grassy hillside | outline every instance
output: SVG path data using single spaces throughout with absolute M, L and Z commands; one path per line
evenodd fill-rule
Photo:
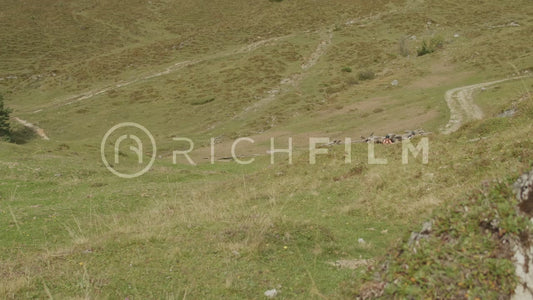
M 51 139 L 46 142 L 13 119 L 14 143 L 0 143 L 0 298 L 208 298 L 261 298 L 266 290 L 277 288 L 280 298 L 353 298 L 368 275 L 363 272 L 398 245 L 435 211 L 458 203 L 484 182 L 517 175 L 533 165 L 531 128 L 532 46 L 528 40 L 533 22 L 530 2 L 388 1 L 185 1 L 42 1 L 29 3 L 1 0 L 0 19 L 0 91 L 15 116 L 40 126 Z M 152 171 L 132 180 L 117 178 L 106 169 L 100 157 L 101 138 L 112 125 L 130 120 L 150 129 L 159 147 Z M 430 132 L 430 162 L 426 165 L 414 157 L 404 166 L 401 145 L 376 145 L 376 156 L 388 159 L 388 165 L 368 165 L 366 143 L 352 144 L 352 163 L 345 163 L 345 145 L 334 146 L 313 165 L 309 164 L 309 137 L 357 138 L 361 135 L 399 133 L 420 128 Z M 439 133 L 451 116 L 444 97 L 448 89 L 516 76 L 526 77 L 496 84 L 472 94 L 484 113 L 484 119 L 468 123 L 450 136 Z M 193 167 L 184 160 L 172 163 L 172 151 L 184 146 L 172 140 L 176 137 L 188 137 L 196 143 L 191 156 L 199 165 Z M 288 137 L 294 138 L 294 163 L 289 165 L 286 154 L 276 155 L 276 164 L 270 165 L 270 137 L 276 137 L 276 147 L 286 147 Z M 257 142 L 239 144 L 238 153 L 256 161 L 248 166 L 221 159 L 229 156 L 234 139 L 249 136 Z M 432 296 L 421 289 L 398 288 L 388 290 L 390 296 Z M 209 164 L 209 140 L 217 137 L 216 164 Z M 338 260 L 365 262 L 355 269 L 334 267 Z M 508 292 L 508 285 L 488 295 L 477 289 L 471 296 L 487 297 Z M 416 56 L 424 43 L 434 44 L 434 52 Z M 514 107 L 516 115 L 501 119 L 498 114 Z M 122 159 L 133 161 L 135 156 L 122 152 Z

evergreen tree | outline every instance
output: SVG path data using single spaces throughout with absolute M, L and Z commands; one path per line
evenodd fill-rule
M 5 108 L 4 105 L 3 101 L 3 97 L 0 93 L 0 140 L 4 140 L 9 141 L 11 140 L 11 133 L 9 120 L 9 116 L 11 112 L 10 108 Z

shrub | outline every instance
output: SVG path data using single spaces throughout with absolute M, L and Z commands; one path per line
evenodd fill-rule
M 333 94 L 338 93 L 344 90 L 344 85 L 333 85 L 335 86 L 331 86 L 325 89 L 326 93 L 326 94 L 330 95 Z
M 344 67 L 340 70 L 343 72 L 350 73 L 352 72 L 352 69 L 349 67 Z
M 425 40 L 423 41 L 421 46 L 417 51 L 417 56 L 421 56 L 435 52 L 438 49 L 442 48 L 444 43 L 441 37 L 433 37 L 429 42 Z
M 353 76 L 349 76 L 347 77 L 346 77 L 344 81 L 346 85 L 351 86 L 357 84 L 358 84 L 358 80 Z
M 432 47 L 431 49 L 430 45 L 425 41 L 423 41 L 421 48 L 417 49 L 417 55 L 419 56 L 421 56 L 432 53 L 435 51 Z
M 358 75 L 358 77 L 360 81 L 371 80 L 375 78 L 375 73 L 373 71 L 369 70 L 364 70 L 366 71 L 361 71 Z
M 9 116 L 11 112 L 10 108 L 5 108 L 4 105 L 3 101 L 3 97 L 4 96 L 0 95 L 0 140 L 11 141 L 11 132 L 9 120 Z

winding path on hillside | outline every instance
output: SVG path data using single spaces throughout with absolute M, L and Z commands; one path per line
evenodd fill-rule
M 112 85 L 103 88 L 82 93 L 62 99 L 56 99 L 49 104 L 32 112 L 38 113 L 51 108 L 57 108 L 69 105 L 83 101 L 105 93 L 154 78 L 166 75 L 180 70 L 186 67 L 194 65 L 202 62 L 237 54 L 243 54 L 255 51 L 260 48 L 278 41 L 286 39 L 294 35 L 292 34 L 288 35 L 262 40 L 249 44 L 232 51 L 226 51 L 207 56 L 201 59 L 182 61 L 173 64 L 158 72 L 140 76 L 138 78 Z M 328 30 L 326 39 L 322 39 L 316 49 L 305 62 L 301 65 L 302 73 L 293 74 L 291 77 L 282 80 L 279 87 L 268 92 L 267 96 L 245 109 L 245 112 L 255 109 L 268 103 L 275 99 L 278 94 L 288 86 L 296 86 L 302 80 L 304 72 L 316 64 L 331 43 L 332 36 L 332 32 Z M 43 139 L 47 140 L 49 139 L 44 132 L 44 130 L 20 118 L 14 117 L 16 121 L 32 130 Z
M 50 104 L 33 111 L 33 113 L 38 113 L 51 108 L 57 108 L 69 105 L 89 99 L 109 91 L 118 89 L 154 78 L 166 75 L 177 71 L 189 66 L 197 64 L 206 61 L 226 57 L 231 55 L 248 53 L 277 41 L 283 40 L 294 35 L 293 33 L 288 35 L 261 40 L 244 46 L 235 50 L 226 51 L 207 56 L 200 59 L 183 61 L 177 62 L 165 68 L 164 70 L 157 72 L 140 76 L 138 78 L 112 85 L 99 89 L 89 91 L 62 99 L 53 100 Z M 17 117 L 13 117 L 14 120 L 33 131 L 44 140 L 50 140 L 43 129 L 27 121 Z
M 473 95 L 476 90 L 496 84 L 512 80 L 522 79 L 529 76 L 523 76 L 521 77 L 516 77 L 504 79 L 482 83 L 460 87 L 448 90 L 445 94 L 445 100 L 450 110 L 450 119 L 443 129 L 440 131 L 444 134 L 450 134 L 456 131 L 466 122 L 472 120 L 480 120 L 483 116 L 483 112 L 474 102 Z
M 306 71 L 315 65 L 319 60 L 326 52 L 332 41 L 333 36 L 333 32 L 330 30 L 325 33 L 325 37 L 321 39 L 317 47 L 301 65 L 301 71 L 281 80 L 279 86 L 273 89 L 268 91 L 265 96 L 256 102 L 249 106 L 244 109 L 241 113 L 234 116 L 233 119 L 235 119 L 247 112 L 254 111 L 261 107 L 266 105 L 276 99 L 276 97 L 286 91 L 291 87 L 295 87 L 299 85 L 302 80 L 304 79 Z
M 450 134 L 456 131 L 466 122 L 472 120 L 480 120 L 483 116 L 483 112 L 474 102 L 473 94 L 476 90 L 503 82 L 525 78 L 530 76 L 521 76 L 465 86 L 448 90 L 445 94 L 445 100 L 450 111 L 450 119 L 441 132 L 444 134 Z M 327 47 L 331 42 L 331 33 L 326 40 L 321 41 L 317 48 L 308 61 L 302 65 L 302 70 L 304 71 L 313 66 L 324 53 Z M 269 91 L 268 95 L 252 105 L 244 109 L 244 112 L 259 108 L 275 99 L 277 95 L 281 92 L 282 87 Z M 14 120 L 33 131 L 44 140 L 50 140 L 43 129 L 27 121 L 21 119 L 17 117 L 13 117 Z M 189 61 L 178 63 L 161 72 L 153 74 L 144 78 L 147 79 L 164 75 L 188 65 L 200 62 L 200 60 L 192 62 Z M 80 95 L 71 101 L 62 104 L 62 106 L 87 99 L 103 93 L 114 88 L 109 87 L 98 91 Z M 293 76 L 282 81 L 280 86 L 297 85 L 302 78 L 302 73 L 298 73 Z M 263 40 L 250 47 L 250 46 L 240 49 L 237 53 L 244 51 L 251 51 L 265 44 Z M 135 80 L 115 86 L 118 88 L 140 81 Z
M 85 92 L 65 98 L 52 100 L 49 104 L 42 107 L 32 112 L 36 113 L 53 108 L 57 108 L 69 105 L 89 99 L 109 91 L 115 90 L 148 80 L 176 72 L 186 67 L 198 64 L 203 62 L 238 54 L 243 54 L 248 53 L 260 48 L 288 38 L 294 36 L 294 34 L 287 35 L 281 36 L 262 40 L 246 45 L 234 50 L 223 51 L 197 59 L 193 60 L 180 61 L 173 64 L 160 71 L 143 75 L 139 75 L 137 78 L 111 85 L 106 86 L 106 87 Z
M 296 35 L 295 33 L 257 41 L 243 46 L 237 49 L 219 52 L 199 59 L 193 60 L 180 61 L 173 64 L 160 71 L 149 74 L 140 75 L 136 78 L 97 89 L 92 90 L 60 99 L 54 99 L 48 104 L 39 107 L 33 108 L 33 113 L 37 113 L 54 108 L 58 108 L 69 105 L 89 99 L 107 92 L 138 83 L 175 72 L 189 66 L 214 59 L 221 58 L 237 54 L 242 54 L 252 52 L 260 48 Z M 301 66 L 302 72 L 295 74 L 285 79 L 280 82 L 280 87 L 287 86 L 297 86 L 303 77 L 303 73 L 317 63 L 320 57 L 324 54 L 331 43 L 333 34 L 331 30 L 327 30 L 327 38 L 321 40 L 317 48 L 305 62 Z M 245 108 L 244 112 L 257 108 L 266 104 L 275 99 L 280 91 L 280 89 L 272 89 L 267 95 L 251 106 Z M 48 140 L 44 130 L 27 121 L 13 117 L 19 123 L 31 129 L 44 139 Z M 359 25 L 363 22 L 378 19 L 383 13 L 350 20 L 345 23 L 346 26 L 352 26 Z M 238 113 L 234 118 L 239 116 Z

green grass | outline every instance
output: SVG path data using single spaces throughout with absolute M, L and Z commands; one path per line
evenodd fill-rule
M 450 275 L 450 270 L 463 267 L 465 274 L 473 270 L 474 255 L 490 253 L 499 245 L 493 235 L 477 231 L 477 219 L 484 216 L 487 200 L 495 201 L 507 232 L 514 232 L 524 224 L 513 224 L 505 184 L 489 195 L 472 192 L 484 181 L 514 177 L 532 165 L 530 80 L 506 82 L 475 95 L 487 118 L 467 124 L 449 137 L 437 133 L 450 117 L 443 95 L 447 89 L 497 79 L 531 68 L 530 46 L 525 41 L 531 22 L 525 1 L 506 3 L 483 1 L 483 5 L 444 1 L 423 3 L 408 1 L 379 2 L 315 1 L 214 1 L 204 2 L 182 0 L 175 3 L 124 3 L 118 1 L 62 3 L 46 1 L 23 6 L 5 2 L 0 51 L 0 91 L 16 116 L 42 127 L 51 140 L 43 141 L 20 125 L 13 124 L 15 144 L 0 143 L 0 298 L 204 298 L 261 298 L 267 289 L 278 288 L 281 298 L 351 298 L 371 275 L 362 268 L 353 270 L 334 267 L 330 263 L 343 259 L 372 259 L 376 262 L 403 247 L 403 239 L 429 217 L 438 219 L 439 236 L 432 237 L 415 256 L 406 250 L 381 277 L 388 281 L 405 262 L 421 266 L 401 274 L 401 284 L 388 286 L 387 295 L 396 297 L 448 295 L 442 289 L 453 285 L 453 292 L 490 297 L 512 291 L 514 280 L 508 273 L 512 268 L 505 257 L 490 257 L 475 277 L 466 282 Z M 130 120 L 148 127 L 158 144 L 158 155 L 151 171 L 137 179 L 123 180 L 106 171 L 99 154 L 101 138 L 112 125 Z M 344 145 L 334 146 L 313 165 L 308 163 L 308 137 L 328 136 L 332 140 L 417 129 L 430 130 L 430 163 L 424 166 L 418 158 L 403 166 L 400 145 L 377 147 L 377 157 L 389 159 L 387 166 L 367 165 L 367 144 L 353 144 L 351 165 L 344 162 Z M 256 144 L 239 143 L 238 153 L 255 157 L 255 163 L 243 166 L 229 160 L 208 164 L 210 137 L 218 137 L 217 158 L 227 157 L 234 138 L 251 135 Z M 432 251 L 445 231 L 471 247 L 453 265 L 439 264 L 441 258 Z M 197 144 L 192 155 L 198 166 L 172 162 L 172 151 L 179 148 L 173 137 L 189 137 Z M 274 166 L 266 154 L 271 136 L 276 138 L 276 147 L 286 147 L 287 137 L 294 137 L 294 164 L 288 165 L 286 154 L 278 154 Z M 442 35 L 444 48 L 419 58 L 402 54 L 414 52 L 421 41 Z M 302 68 L 332 33 L 331 42 L 310 69 Z M 74 96 L 106 88 L 110 89 L 90 98 L 68 104 Z M 518 113 L 514 118 L 494 118 L 501 110 L 516 105 Z M 473 207 L 465 219 L 451 209 L 461 203 Z M 455 258 L 457 247 L 445 243 L 442 252 Z M 493 25 L 508 24 L 513 19 L 522 26 L 487 29 Z M 252 105 L 270 96 L 269 92 L 277 95 L 258 107 Z M 451 227 L 462 223 L 472 236 Z M 372 76 L 357 76 L 363 70 L 372 70 Z M 482 137 L 487 138 L 478 144 L 470 140 Z M 436 263 L 426 267 L 426 257 Z M 192 61 L 179 68 L 175 63 Z M 447 285 L 438 285 L 445 276 Z
M 463 200 L 446 205 L 438 210 L 432 217 L 434 224 L 430 237 L 410 245 L 406 243 L 388 255 L 386 269 L 377 276 L 387 284 L 384 298 L 400 298 L 409 297 L 424 298 L 428 297 L 443 298 L 476 298 L 480 299 L 506 297 L 512 294 L 518 282 L 515 276 L 515 267 L 512 260 L 514 254 L 508 245 L 509 241 L 530 234 L 529 220 L 524 216 L 517 216 L 516 211 L 517 202 L 511 191 L 511 185 L 516 180 L 514 176 L 503 182 L 490 183 L 469 195 Z M 369 287 L 369 283 L 364 283 L 355 290 L 363 293 Z M 372 273 L 361 277 L 372 282 Z
M 8 286 L 24 297 L 44 294 L 44 283 L 58 297 L 88 294 L 92 298 L 125 296 L 150 297 L 184 296 L 259 297 L 264 290 L 280 285 L 285 297 L 306 297 L 315 289 L 326 296 L 338 298 L 339 287 L 358 277 L 359 271 L 337 269 L 325 263 L 343 258 L 372 258 L 384 255 L 406 231 L 418 229 L 421 215 L 427 215 L 435 205 L 444 201 L 451 204 L 465 196 L 462 190 L 479 185 L 481 179 L 499 178 L 502 169 L 514 175 L 531 163 L 527 133 L 521 131 L 510 137 L 520 144 L 519 148 L 499 148 L 497 144 L 483 151 L 465 139 L 431 138 L 431 163 L 427 167 L 416 162 L 406 166 L 401 165 L 401 151 L 398 147 L 378 148 L 378 156 L 389 158 L 389 166 L 366 166 L 366 145 L 354 145 L 353 164 L 344 165 L 343 147 L 331 149 L 331 154 L 318 159 L 318 164 L 310 167 L 306 153 L 297 156 L 294 165 L 281 164 L 268 166 L 268 157 L 246 167 L 224 162 L 196 167 L 173 166 L 168 159 L 158 160 L 153 171 L 138 180 L 126 181 L 114 177 L 98 166 L 88 168 L 73 155 L 78 149 L 61 150 L 48 144 L 39 156 L 27 152 L 28 159 L 9 170 L 2 184 L 2 221 L 7 229 L 3 234 L 5 259 L 24 252 L 19 262 L 6 262 L 5 270 L 12 270 Z M 14 284 L 19 272 L 31 279 L 27 283 Z M 39 171 L 24 171 L 35 163 L 39 163 Z M 365 166 L 361 172 L 351 172 L 355 164 Z M 368 244 L 357 244 L 357 238 L 363 238 Z M 518 119 L 505 127 L 511 127 L 522 121 Z M 522 162 L 504 158 L 523 157 Z M 12 152 L 5 152 L 3 157 L 13 157 Z M 497 141 L 502 137 L 497 136 L 486 142 Z M 54 176 L 59 168 L 62 177 Z M 515 154 L 518 149 L 526 152 Z

